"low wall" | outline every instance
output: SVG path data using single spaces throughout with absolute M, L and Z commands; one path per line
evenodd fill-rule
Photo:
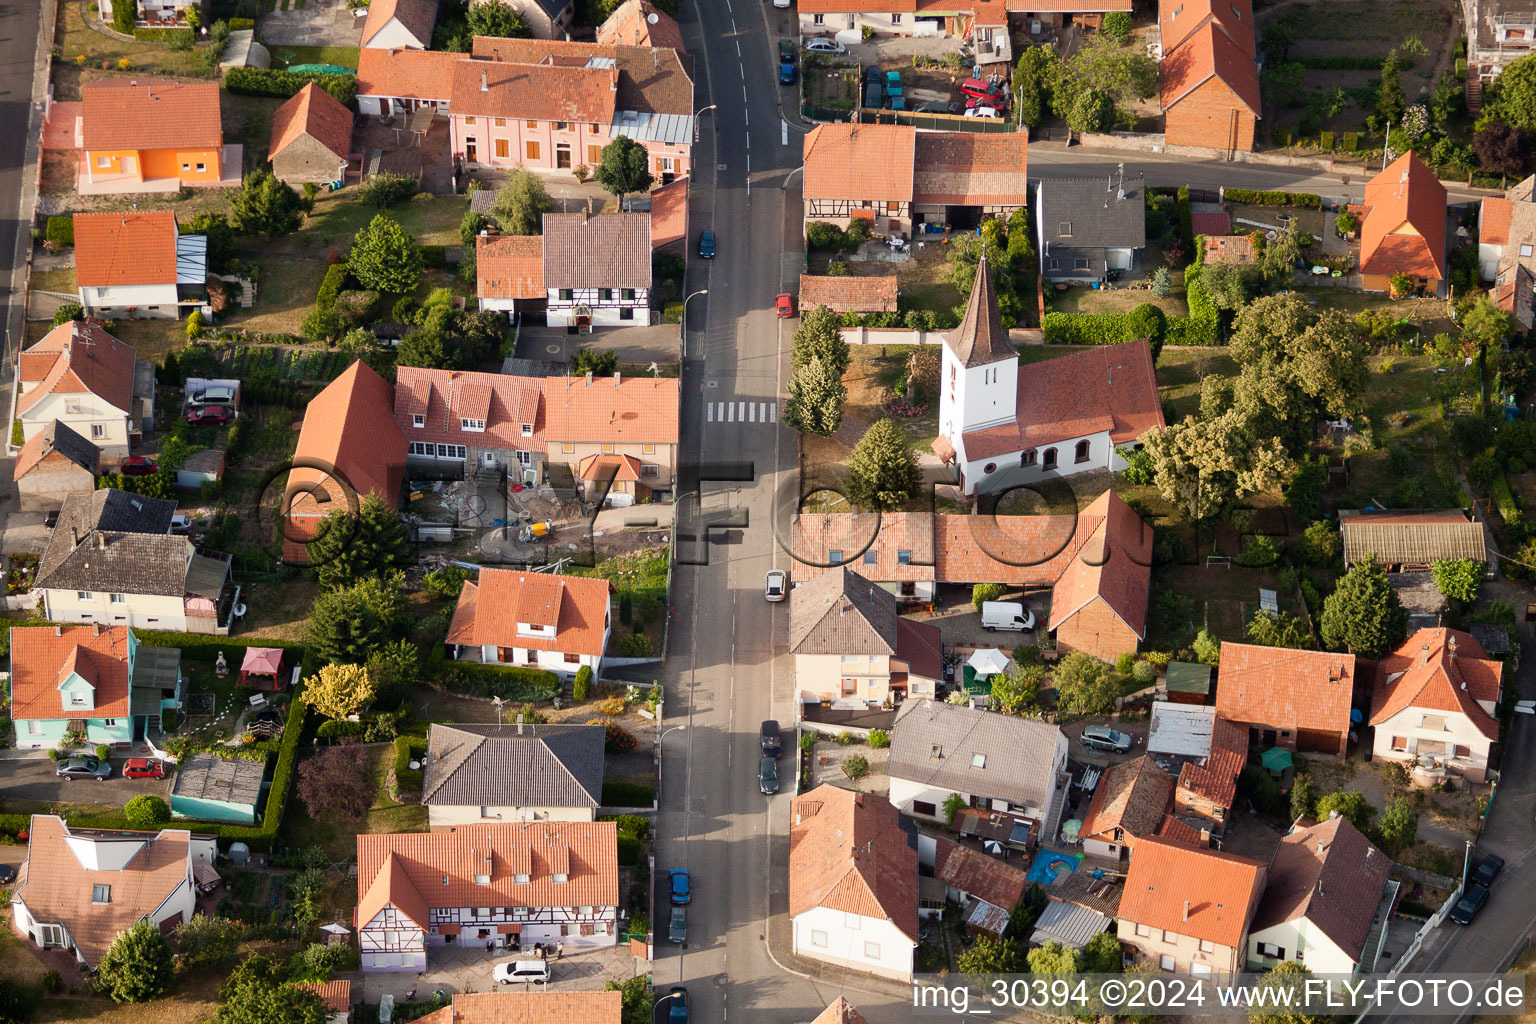
M 903 328 L 846 327 L 838 329 L 842 340 L 849 345 L 940 345 L 944 343 L 946 331 L 926 331 Z M 1009 330 L 1010 342 L 1015 345 L 1037 345 L 1043 343 L 1043 332 L 1037 328 L 1014 328 Z

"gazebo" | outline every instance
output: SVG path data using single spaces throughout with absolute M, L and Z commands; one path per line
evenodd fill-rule
M 281 675 L 284 649 L 274 648 L 251 647 L 246 649 L 240 671 L 240 685 L 260 690 L 281 690 L 283 686 Z

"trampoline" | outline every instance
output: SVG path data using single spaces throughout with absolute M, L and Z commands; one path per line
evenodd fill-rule
M 1082 858 L 1082 854 L 1071 854 L 1049 849 L 1041 849 L 1036 855 L 1027 874 L 1029 881 L 1048 886 L 1054 881 L 1059 871 L 1073 872 Z

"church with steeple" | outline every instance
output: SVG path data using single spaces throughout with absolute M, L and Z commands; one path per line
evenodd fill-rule
M 1126 463 L 1117 448 L 1136 444 L 1146 431 L 1164 426 L 1150 346 L 1147 340 L 1100 347 L 1023 365 L 1000 319 L 995 289 L 985 257 L 978 266 L 963 322 L 943 338 L 938 434 L 932 450 L 953 469 L 964 495 L 993 492 L 1050 478 L 1104 469 L 1123 471 Z

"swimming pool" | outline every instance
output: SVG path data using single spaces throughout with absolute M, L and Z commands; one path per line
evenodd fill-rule
M 1082 854 L 1065 853 L 1043 847 L 1036 855 L 1027 874 L 1029 881 L 1048 886 L 1060 871 L 1073 872 L 1082 859 Z

